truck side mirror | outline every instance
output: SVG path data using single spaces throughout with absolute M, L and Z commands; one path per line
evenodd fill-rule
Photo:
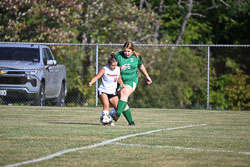
M 47 59 L 47 64 L 48 66 L 52 65 L 56 65 L 57 64 L 56 60 L 49 59 L 48 61 Z

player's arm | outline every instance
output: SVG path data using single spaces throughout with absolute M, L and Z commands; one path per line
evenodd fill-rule
M 89 81 L 88 86 L 90 86 L 90 88 L 93 84 L 94 83 L 100 78 L 101 78 L 105 71 L 105 70 L 103 67 L 96 76 L 92 78 L 90 82 Z
M 142 63 L 139 67 L 140 71 L 143 73 L 147 80 L 147 83 L 150 84 L 152 83 L 152 79 L 150 78 L 146 69 L 144 65 Z
M 122 81 L 121 74 L 118 79 L 118 83 L 121 85 L 122 89 L 124 86 L 123 79 Z

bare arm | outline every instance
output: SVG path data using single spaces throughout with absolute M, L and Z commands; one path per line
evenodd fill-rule
M 152 79 L 150 78 L 146 69 L 144 65 L 142 64 L 139 68 L 142 73 L 143 73 L 147 80 L 147 83 L 150 84 L 152 83 Z
M 121 74 L 118 79 L 118 83 L 120 84 L 123 89 L 124 86 L 123 81 L 121 77 Z
M 105 71 L 105 70 L 103 67 L 96 76 L 92 78 L 92 79 L 88 84 L 88 85 L 90 88 L 93 84 L 94 83 L 100 78 L 101 78 Z

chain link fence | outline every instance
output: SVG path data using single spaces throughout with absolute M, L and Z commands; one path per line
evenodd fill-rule
M 248 66 L 249 62 L 250 45 L 185 45 L 163 44 L 135 44 L 135 49 L 142 57 L 145 66 L 154 83 L 148 86 L 144 77 L 139 71 L 139 82 L 136 90 L 129 99 L 129 104 L 132 107 L 149 108 L 169 108 L 174 109 L 178 108 L 189 109 L 212 109 L 235 110 L 250 110 L 250 71 Z M 110 54 L 122 50 L 123 44 L 83 44 L 61 43 L 34 43 L 49 46 L 58 64 L 65 64 L 67 72 L 67 94 L 65 98 L 65 105 L 73 107 L 76 106 L 101 106 L 97 96 L 97 89 L 100 82 L 92 87 L 88 87 L 88 83 L 98 72 L 102 67 L 106 65 Z M 17 95 L 13 101 L 5 102 L 6 94 L 0 95 L 0 104 L 15 104 L 20 105 L 29 103 L 21 101 L 22 97 Z M 0 91 L 4 89 L 3 78 L 4 74 L 0 74 Z M 0 70 L 4 71 L 8 65 L 6 61 L 6 65 L 1 65 Z M 48 100 L 45 105 L 54 105 Z M 33 43 L 21 43 L 32 45 Z M 19 43 L 10 43 L 13 44 L 21 44 Z M 17 68 L 20 68 L 17 63 Z

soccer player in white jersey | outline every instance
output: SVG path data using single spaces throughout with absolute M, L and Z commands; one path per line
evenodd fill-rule
M 110 116 L 109 116 L 109 112 L 110 102 L 116 111 L 117 107 L 117 106 L 119 99 L 119 98 L 117 94 L 117 82 L 119 82 L 119 84 L 123 86 L 123 82 L 120 75 L 120 69 L 117 65 L 117 61 L 115 57 L 115 54 L 111 54 L 111 56 L 108 60 L 108 64 L 102 68 L 96 76 L 92 78 L 88 85 L 91 87 L 98 79 L 102 77 L 102 82 L 99 86 L 98 91 L 98 96 L 100 100 L 103 105 L 103 109 L 102 114 L 100 118 L 100 121 L 105 125 L 114 125 Z M 102 121 L 104 117 L 105 116 L 110 117 L 110 122 L 108 122 Z

